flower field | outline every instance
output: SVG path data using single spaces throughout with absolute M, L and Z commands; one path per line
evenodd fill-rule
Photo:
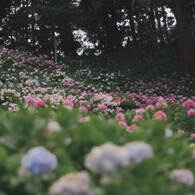
M 62 62 L 56 63 L 50 60 L 48 56 L 42 55 L 36 57 L 29 53 L 1 48 L 0 53 L 0 185 L 0 195 L 42 195 L 46 194 L 53 195 L 142 195 L 150 195 L 155 194 L 164 195 L 171 194 L 191 195 L 195 190 L 194 179 L 195 169 L 194 165 L 195 161 L 195 79 L 191 76 L 174 72 L 170 74 L 166 73 L 158 73 L 158 68 L 141 75 L 136 77 L 135 68 L 128 68 L 124 70 L 110 72 L 105 68 L 95 68 L 80 61 L 71 61 L 67 63 Z

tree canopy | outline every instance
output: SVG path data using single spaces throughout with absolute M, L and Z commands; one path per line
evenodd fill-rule
M 10 0 L 1 0 L 0 5 L 0 20 L 1 24 L 0 31 L 0 45 L 12 48 L 17 48 L 19 47 L 32 52 L 35 54 L 43 53 L 54 56 L 57 61 L 57 56 L 72 55 L 77 55 L 79 48 L 83 51 L 84 55 L 97 53 L 101 54 L 114 53 L 129 48 L 133 50 L 145 51 L 150 52 L 152 56 L 158 49 L 166 49 L 173 48 L 179 51 L 180 57 L 181 67 L 190 73 L 195 73 L 194 45 L 195 33 L 195 0 L 79 0 Z M 82 42 L 86 42 L 87 40 L 91 42 L 91 49 L 83 46 Z M 79 31 L 87 34 L 86 37 L 75 33 Z

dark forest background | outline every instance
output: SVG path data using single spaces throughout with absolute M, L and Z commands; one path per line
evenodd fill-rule
M 82 52 L 82 57 L 89 57 L 99 55 L 99 57 L 109 55 L 112 59 L 117 56 L 120 56 L 128 61 L 128 59 L 160 59 L 166 56 L 170 59 L 170 63 L 178 60 L 179 68 L 190 73 L 195 73 L 195 4 L 195 0 L 83 0 L 79 1 L 73 0 L 0 0 L 0 45 L 10 48 L 23 50 L 32 52 L 34 55 L 43 54 L 49 55 L 56 61 L 64 57 L 78 58 L 78 52 Z M 90 40 L 91 47 L 81 44 Z M 87 35 L 82 37 L 82 34 L 74 33 L 81 31 Z M 172 16 L 168 14 L 168 10 L 174 14 Z

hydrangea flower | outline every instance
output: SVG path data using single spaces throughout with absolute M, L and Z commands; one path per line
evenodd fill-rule
M 34 175 L 37 175 L 45 173 L 50 171 L 56 167 L 57 163 L 56 157 L 45 148 L 41 146 L 37 146 L 39 147 L 35 147 L 29 150 L 27 154 L 23 157 L 22 162 L 22 167 L 23 167 L 28 170 L 28 171 Z
M 182 183 L 188 185 L 192 185 L 194 182 L 194 176 L 192 172 L 190 171 L 192 170 L 184 169 L 178 169 L 180 170 L 175 170 L 171 172 L 170 177 L 171 180 L 174 181 Z
M 156 104 L 156 108 L 159 109 L 166 109 L 168 106 L 166 102 L 157 102 Z
M 194 140 L 195 136 L 195 133 L 193 133 L 192 135 L 191 133 L 190 139 L 193 140 Z
M 195 108 L 195 102 L 193 100 L 189 99 L 190 100 L 185 101 L 183 104 L 184 107 L 188 109 L 193 108 Z
M 137 128 L 137 125 L 135 124 L 133 124 L 127 128 L 127 131 L 131 131 L 130 132 Z
M 117 113 L 116 118 L 115 116 L 115 120 L 120 121 L 125 121 L 125 117 L 124 113 Z
M 80 120 L 81 123 L 86 122 L 90 120 L 90 117 L 88 116 L 84 117 L 83 116 Z
M 93 195 L 93 194 L 89 186 L 89 177 L 87 173 L 85 172 L 78 172 L 80 173 L 71 174 L 65 175 L 67 176 L 62 177 L 51 186 L 49 190 L 49 195 Z
M 142 108 L 136 110 L 136 115 L 140 115 L 144 113 L 146 111 Z
M 119 121 L 120 126 L 123 128 L 127 128 L 128 127 L 127 123 L 123 121 Z
M 148 144 L 141 142 L 133 142 L 126 144 L 124 147 L 125 150 L 127 154 L 128 161 L 131 163 L 140 162 L 146 159 L 148 159 L 152 157 L 153 156 L 153 152 L 152 147 Z
M 132 122 L 136 122 L 143 118 L 143 116 L 139 115 L 135 115 L 133 119 L 132 118 Z
M 88 112 L 88 110 L 84 107 L 80 107 L 79 110 L 82 114 L 84 114 Z
M 59 123 L 55 121 L 50 121 L 47 126 L 46 129 L 46 133 L 58 132 L 61 131 L 61 127 Z
M 160 111 L 156 112 L 153 116 L 153 119 L 159 119 L 163 121 L 166 121 L 167 120 L 167 116 L 164 112 Z
M 72 108 L 74 104 L 72 100 L 68 99 L 65 99 L 63 102 L 64 105 L 68 107 L 71 107 Z
M 156 108 L 152 105 L 147 105 L 145 109 L 148 110 L 150 109 L 153 110 Z
M 190 109 L 189 111 L 188 109 L 188 116 L 194 116 L 195 114 L 195 110 L 194 109 Z
M 118 168 L 126 164 L 127 162 L 127 158 L 125 150 L 121 147 L 113 144 L 111 143 L 106 143 L 104 145 L 92 148 L 91 152 L 86 156 L 85 161 L 85 165 L 87 168 L 93 172 L 104 174 L 111 174 L 115 172 Z
M 107 108 L 108 107 L 104 104 L 98 104 L 98 110 L 106 110 Z
M 29 98 L 27 101 L 27 105 L 28 103 L 30 105 L 35 103 L 35 100 L 33 98 Z
M 35 101 L 35 105 L 37 108 L 41 108 L 45 107 L 45 104 L 43 100 L 39 99 Z

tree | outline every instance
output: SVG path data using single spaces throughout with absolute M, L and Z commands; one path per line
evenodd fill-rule
M 172 1 L 167 1 L 168 4 L 171 8 L 176 18 L 179 38 L 180 59 L 181 67 L 187 71 L 191 73 L 195 74 L 195 62 L 194 53 L 192 36 L 191 25 L 190 12 L 191 14 L 191 1 L 189 0 L 170 0 Z

